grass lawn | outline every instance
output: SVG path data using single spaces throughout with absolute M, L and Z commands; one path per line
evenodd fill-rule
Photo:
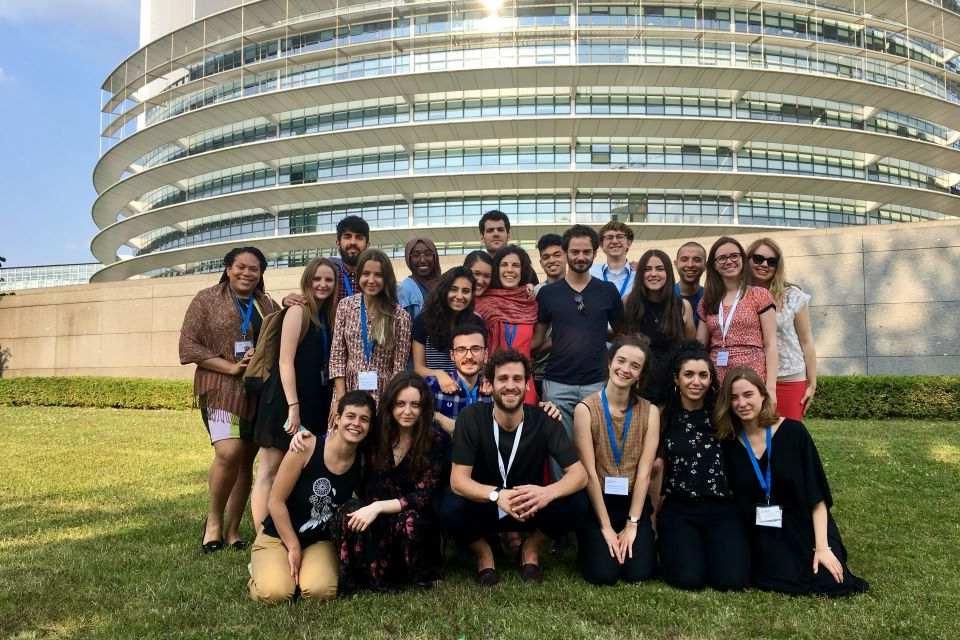
M 827 469 L 836 502 L 834 511 L 852 558 L 853 571 L 872 583 L 867 595 L 840 601 L 786 597 L 758 592 L 735 594 L 680 592 L 658 583 L 602 589 L 589 586 L 573 574 L 573 556 L 546 559 L 546 581 L 542 586 L 526 587 L 512 571 L 500 571 L 505 582 L 490 592 L 473 585 L 469 563 L 454 563 L 445 582 L 433 591 L 392 595 L 361 595 L 325 605 L 306 603 L 268 608 L 251 603 L 245 593 L 248 555 L 229 551 L 203 557 L 196 550 L 205 499 L 205 472 L 212 453 L 195 412 L 0 407 L 0 638 L 133 638 L 156 637 L 250 638 L 605 638 L 960 638 L 960 423 L 814 421 L 810 425 Z

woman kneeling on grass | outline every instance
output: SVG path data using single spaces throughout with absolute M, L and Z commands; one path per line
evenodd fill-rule
M 737 367 L 728 372 L 718 399 L 715 419 L 719 438 L 725 438 L 723 445 L 730 486 L 750 532 L 752 553 L 752 584 L 758 588 L 792 594 L 842 596 L 867 591 L 868 583 L 852 574 L 846 565 L 847 553 L 830 512 L 832 497 L 816 446 L 804 425 L 799 421 L 778 417 L 772 408 L 768 391 L 761 377 L 752 369 Z
M 657 407 L 639 396 L 650 361 L 648 340 L 635 336 L 618 336 L 608 351 L 608 374 L 605 386 L 576 405 L 574 412 L 574 436 L 577 449 L 588 476 L 587 491 L 595 516 L 578 531 L 579 563 L 583 577 L 591 584 L 614 585 L 619 578 L 627 582 L 637 582 L 651 577 L 657 564 L 650 516 L 652 510 L 646 496 L 659 439 L 659 413 Z
M 252 547 L 249 588 L 252 599 L 265 603 L 279 603 L 292 599 L 298 588 L 303 598 L 332 600 L 337 594 L 339 565 L 329 529 L 331 522 L 336 522 L 336 511 L 349 500 L 360 483 L 362 464 L 358 448 L 368 434 L 375 415 L 375 405 L 371 395 L 362 391 L 350 391 L 339 400 L 335 418 L 325 439 L 306 438 L 302 451 L 289 451 L 283 459 L 269 497 L 269 514 Z
M 708 353 L 698 341 L 682 344 L 670 366 L 675 389 L 670 395 L 661 417 L 660 462 L 661 473 L 652 481 L 651 497 L 660 500 L 656 518 L 662 580 L 673 586 L 686 589 L 701 589 L 708 586 L 720 590 L 738 590 L 748 586 L 750 551 L 746 531 L 729 487 L 721 445 L 717 438 L 712 418 L 718 389 L 716 374 Z
M 353 501 L 341 510 L 341 521 L 337 526 L 339 556 L 341 563 L 341 592 L 347 592 L 362 588 L 384 591 L 408 586 L 429 587 L 439 578 L 439 531 L 435 516 L 434 499 L 438 489 L 448 482 L 449 470 L 444 478 L 445 457 L 444 434 L 434 428 L 432 396 L 420 375 L 404 372 L 392 378 L 382 398 L 377 442 L 372 443 L 370 461 L 359 495 L 361 499 Z

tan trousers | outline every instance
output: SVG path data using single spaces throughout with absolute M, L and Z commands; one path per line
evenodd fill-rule
M 297 585 L 290 574 L 287 551 L 281 540 L 260 532 L 252 545 L 251 560 L 251 575 L 248 585 L 251 598 L 261 603 L 274 604 L 289 601 L 294 595 Z M 302 597 L 324 601 L 334 599 L 337 594 L 339 564 L 333 544 L 327 541 L 312 544 L 303 550 L 301 566 L 299 574 L 299 584 Z

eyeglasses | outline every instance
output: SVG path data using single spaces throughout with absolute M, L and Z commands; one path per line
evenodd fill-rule
M 472 355 L 477 356 L 481 355 L 486 348 L 482 346 L 475 345 L 470 347 L 464 347 L 462 346 L 451 349 L 455 356 L 461 357 L 465 356 L 468 352 Z
M 760 266 L 765 263 L 771 268 L 777 268 L 780 258 L 775 256 L 768 257 L 757 254 L 754 254 L 749 257 L 755 265 Z
M 577 306 L 577 310 L 580 314 L 585 313 L 586 308 L 583 296 L 579 293 L 574 294 L 574 301 Z
M 622 241 L 626 240 L 626 235 L 622 233 L 608 233 L 603 236 L 602 240 L 613 241 Z
M 730 254 L 727 254 L 714 257 L 714 263 L 719 264 L 733 262 L 738 262 L 742 259 L 742 254 L 738 253 L 734 253 Z

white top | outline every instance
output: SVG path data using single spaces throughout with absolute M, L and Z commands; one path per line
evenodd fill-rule
M 612 282 L 619 292 L 622 290 L 621 298 L 625 300 L 632 290 L 635 271 L 629 265 L 628 261 L 621 270 L 615 271 L 609 268 L 605 261 L 603 263 L 595 263 L 591 266 L 590 271 L 591 276 L 595 277 L 602 281 Z
M 795 286 L 788 286 L 784 293 L 782 305 L 777 309 L 777 343 L 779 359 L 778 379 L 803 380 L 806 376 L 806 371 L 803 353 L 795 325 L 796 314 L 811 301 L 811 296 Z

